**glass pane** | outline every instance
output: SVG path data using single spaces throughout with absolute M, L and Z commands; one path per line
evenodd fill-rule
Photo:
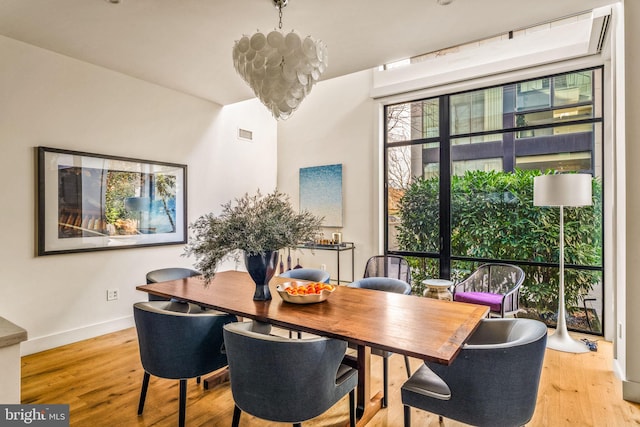
M 436 178 L 440 175 L 439 168 L 439 163 L 435 162 L 431 162 L 433 163 L 426 163 L 424 166 L 424 177 L 425 179 Z
M 553 105 L 558 106 L 589 102 L 592 100 L 592 88 L 593 70 L 579 72 L 566 74 L 553 77 L 554 88 Z
M 436 252 L 439 246 L 439 148 L 428 148 L 424 145 L 413 145 L 411 146 L 394 147 L 387 150 L 387 169 L 388 246 L 389 250 L 397 250 L 417 252 Z
M 513 172 L 481 171 L 468 172 L 461 176 L 452 176 L 451 197 L 451 243 L 453 256 L 475 257 L 487 259 L 547 262 L 558 262 L 558 249 L 559 209 L 533 206 L 533 179 L 540 171 L 517 170 Z M 601 265 L 601 187 L 599 179 L 594 179 L 594 205 L 578 208 L 565 208 L 565 234 L 572 237 L 566 243 L 565 258 L 567 263 L 589 266 Z M 549 227 L 532 227 L 532 224 L 549 224 Z
M 414 146 L 409 145 L 389 148 L 387 152 L 387 181 L 390 188 L 401 190 L 407 189 L 415 177 L 420 177 L 422 174 L 422 158 L 420 146 Z
M 439 278 L 439 258 L 411 257 L 405 257 L 410 265 L 412 276 L 412 295 L 423 296 L 426 286 L 421 282 L 428 278 Z
M 418 139 L 431 138 L 439 137 L 439 103 L 438 99 L 432 99 L 394 105 L 386 107 L 387 143 L 407 141 Z
M 595 112 L 595 117 L 603 117 L 602 88 L 602 69 L 597 69 L 592 71 L 593 73 L 593 96 L 592 96 Z
M 503 167 L 502 158 L 487 158 L 489 159 L 466 160 L 460 161 L 456 161 L 452 162 L 452 174 L 459 176 L 463 175 L 469 171 L 502 171 Z
M 574 125 L 558 126 L 554 127 L 521 131 L 516 133 L 516 138 L 521 139 L 552 136 L 570 134 L 587 133 L 591 133 L 594 128 L 593 124 L 578 124 Z
M 452 260 L 451 265 L 451 280 L 456 284 L 460 282 L 470 276 L 473 271 L 481 265 L 481 263 L 466 261 Z
M 539 155 L 516 157 L 516 166 L 518 169 L 537 170 L 553 170 L 562 172 L 573 171 L 588 171 L 592 170 L 592 163 L 591 152 L 576 152 L 572 153 L 558 153 Z
M 505 156 L 503 138 L 507 140 L 513 139 L 511 133 L 504 134 L 500 133 L 496 134 L 474 137 L 466 137 L 451 139 L 451 155 L 452 175 L 460 176 L 469 171 L 490 171 L 494 170 L 499 171 L 503 171 L 503 159 Z
M 548 78 L 544 78 L 520 83 L 516 84 L 516 111 L 523 111 L 537 109 L 547 108 L 551 107 L 550 98 L 550 82 Z
M 497 87 L 450 96 L 450 131 L 452 135 L 497 130 L 502 129 L 503 125 L 503 91 L 502 87 Z
M 538 125 L 560 123 L 593 118 L 593 108 L 591 104 L 583 106 L 543 111 L 533 113 L 519 114 L 515 114 L 515 127 L 533 126 Z
M 565 284 L 566 320 L 568 329 L 587 333 L 602 334 L 603 306 L 602 272 L 564 268 Z M 557 325 L 559 268 L 521 266 L 525 272 L 525 280 L 520 292 L 520 311 L 517 316 L 537 319 L 542 321 L 552 328 Z
M 502 142 L 502 134 L 494 134 L 490 135 L 487 135 L 471 137 L 464 137 L 456 138 L 451 140 L 451 146 L 461 145 L 465 145 L 482 143 L 495 142 Z
M 521 172 L 517 174 L 495 171 L 476 170 L 467 172 L 463 175 L 452 176 L 451 197 L 451 248 L 453 256 L 477 257 L 491 259 L 528 259 L 529 253 L 536 242 L 532 239 L 524 239 L 527 235 L 526 231 L 530 226 L 527 222 L 530 218 L 524 215 L 532 204 L 531 197 L 532 177 Z

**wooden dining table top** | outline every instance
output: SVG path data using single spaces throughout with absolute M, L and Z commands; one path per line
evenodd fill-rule
M 276 289 L 276 285 L 292 280 L 288 278 L 275 277 L 270 280 L 271 301 L 253 301 L 255 285 L 247 272 L 235 271 L 218 272 L 208 284 L 199 276 L 164 282 L 137 286 L 137 290 L 164 297 L 171 297 L 195 303 L 199 305 L 286 328 L 344 340 L 358 345 L 380 349 L 446 365 L 452 362 L 468 338 L 487 315 L 489 307 L 358 288 L 338 286 L 326 301 L 312 304 L 295 304 L 283 301 Z

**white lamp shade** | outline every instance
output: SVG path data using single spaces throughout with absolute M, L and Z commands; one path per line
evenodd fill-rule
M 535 206 L 587 206 L 592 204 L 592 176 L 589 174 L 556 174 L 538 176 L 534 178 L 534 192 L 533 201 Z

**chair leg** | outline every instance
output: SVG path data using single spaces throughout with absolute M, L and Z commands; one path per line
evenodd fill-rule
M 411 425 L 411 407 L 407 405 L 404 405 L 404 427 L 410 427 Z
M 406 355 L 404 355 L 405 365 L 408 379 L 409 378 L 411 377 L 411 369 L 409 357 Z
M 293 427 L 302 427 L 302 424 L 300 423 L 295 423 L 294 422 Z
M 349 413 L 350 427 L 356 427 L 356 408 L 355 389 L 352 389 L 349 394 Z
M 381 404 L 382 408 L 386 408 L 388 404 L 388 400 L 387 402 L 388 396 L 388 372 L 389 366 L 388 357 L 383 357 L 383 395 Z
M 439 418 L 439 425 L 442 427 L 444 426 L 444 420 L 443 416 L 440 415 Z
M 241 412 L 240 408 L 236 405 L 234 405 L 234 410 L 232 423 L 232 427 L 238 427 L 239 425 L 240 418 L 241 414 Z
M 186 386 L 187 382 L 185 378 L 180 380 L 179 401 L 179 427 L 185 427 L 186 405 Z
M 201 382 L 201 378 L 199 375 L 196 379 L 197 384 L 200 384 Z
M 302 338 L 302 333 L 299 331 L 297 331 L 297 338 L 300 339 Z M 293 337 L 293 331 L 289 330 L 289 338 L 292 339 Z
M 145 371 L 144 373 L 143 380 L 140 397 L 138 409 L 138 415 L 142 415 L 144 408 L 145 400 L 150 378 L 150 374 L 149 373 Z

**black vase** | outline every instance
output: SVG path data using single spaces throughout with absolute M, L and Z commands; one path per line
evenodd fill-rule
M 278 251 L 270 251 L 255 255 L 247 255 L 245 252 L 245 264 L 249 274 L 255 283 L 256 287 L 253 299 L 257 301 L 262 301 L 271 300 L 272 298 L 269 288 L 269 282 L 275 273 L 276 269 L 276 263 Z

